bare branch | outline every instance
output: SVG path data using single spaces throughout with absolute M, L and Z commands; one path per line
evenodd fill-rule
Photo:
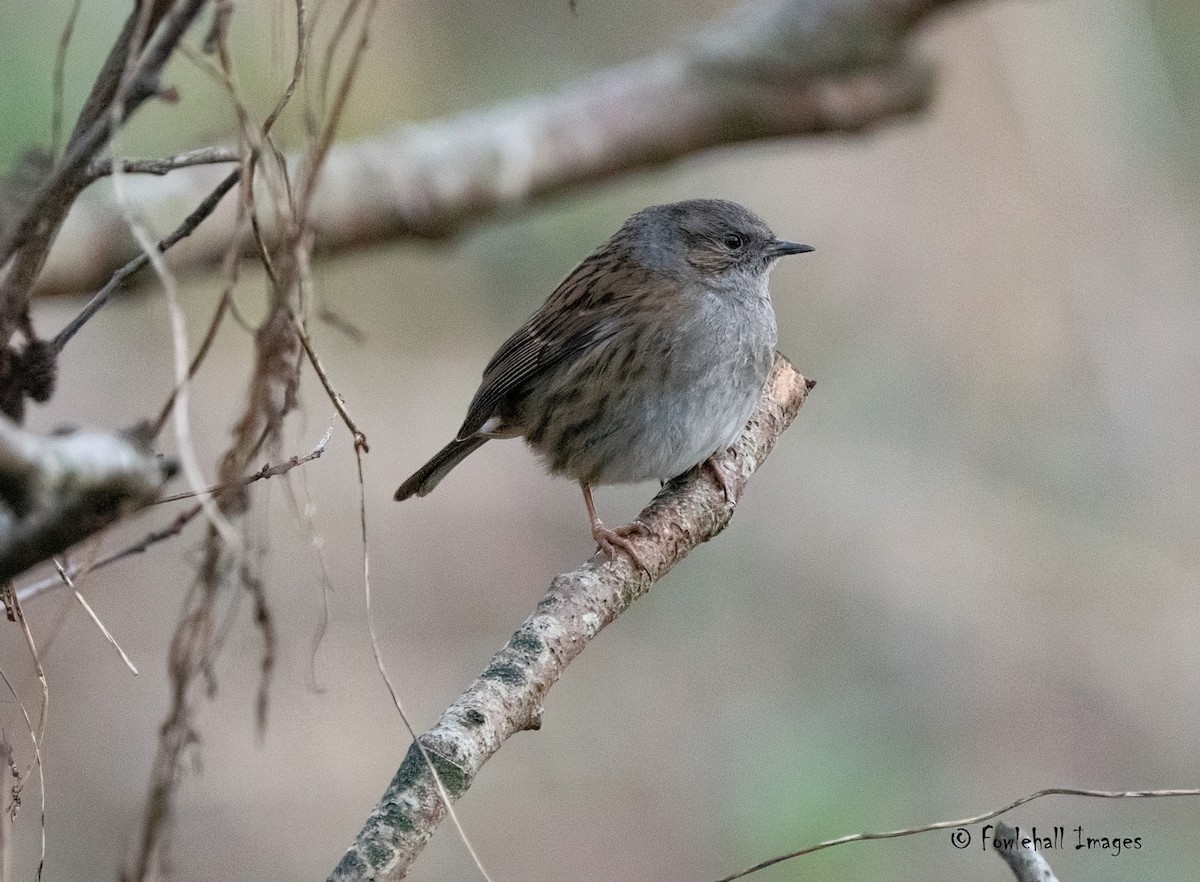
M 127 174 L 143 174 L 161 176 L 178 169 L 202 165 L 226 164 L 240 161 L 240 157 L 236 149 L 227 147 L 208 146 L 167 157 L 144 159 L 122 159 L 119 163 L 119 170 Z M 104 157 L 93 161 L 87 166 L 86 175 L 90 182 L 113 174 L 113 161 L 111 157 Z
M 191 383 L 210 350 L 225 316 L 233 307 L 232 285 L 224 290 L 199 346 L 190 363 L 186 382 Z M 151 435 L 156 438 L 173 412 L 180 387 L 175 386 L 160 410 L 158 417 L 151 425 Z
M 115 271 L 109 281 L 91 299 L 81 312 L 56 335 L 53 342 L 55 351 L 60 351 L 87 321 L 103 307 L 125 280 L 150 262 L 148 254 L 141 252 L 122 267 Z M 192 234 L 199 225 L 216 210 L 222 199 L 239 181 L 241 173 L 240 167 L 227 175 L 172 233 L 162 239 L 156 247 L 163 254 L 181 240 Z
M 649 572 L 645 574 L 624 556 L 611 563 L 600 553 L 577 571 L 556 577 L 537 608 L 473 684 L 443 713 L 437 724 L 410 747 L 407 756 L 355 842 L 329 878 L 333 882 L 357 880 L 401 880 L 447 812 L 422 753 L 428 755 L 451 799 L 460 799 L 482 767 L 508 738 L 520 731 L 539 728 L 544 697 L 568 665 L 596 635 L 698 545 L 717 535 L 728 523 L 747 480 L 769 454 L 780 435 L 794 420 L 812 385 L 779 356 L 749 427 L 721 463 L 732 476 L 730 500 L 710 470 L 698 469 L 668 484 L 638 517 L 649 529 L 633 541 Z
M 314 460 L 322 456 L 333 433 L 333 427 L 330 426 L 313 450 L 303 456 L 294 455 L 281 463 L 274 465 L 266 463 L 257 471 L 238 482 L 236 486 L 247 486 L 258 481 L 282 475 L 301 465 Z M 177 501 L 194 497 L 199 494 L 190 491 L 163 498 L 157 502 L 163 503 Z M 202 491 L 206 494 L 216 496 L 229 489 L 228 485 L 216 485 Z
M 763 139 L 858 131 L 901 119 L 923 108 L 932 97 L 933 71 L 910 51 L 909 31 L 950 0 L 776 0 L 750 3 L 653 56 L 592 75 L 558 90 L 428 123 L 404 125 L 379 136 L 332 147 L 306 214 L 321 249 L 337 249 L 400 237 L 442 238 L 495 214 L 525 207 L 573 187 L 601 181 L 721 146 Z M 113 220 L 111 206 L 99 198 L 83 202 L 41 280 L 42 291 L 75 291 L 97 286 L 133 250 Z M 177 257 L 201 266 L 216 263 L 227 249 L 235 211 L 230 205 Z M 173 173 L 171 193 L 139 193 L 138 203 L 152 208 L 156 199 L 198 198 L 216 183 L 212 169 L 194 168 Z

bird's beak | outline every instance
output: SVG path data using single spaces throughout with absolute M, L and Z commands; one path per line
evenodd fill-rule
M 770 255 L 774 258 L 810 252 L 816 250 L 811 246 L 788 241 L 776 240 L 768 248 Z

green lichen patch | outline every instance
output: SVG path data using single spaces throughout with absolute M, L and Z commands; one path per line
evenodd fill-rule
M 513 663 L 496 661 L 492 663 L 482 674 L 482 678 L 496 680 L 510 686 L 519 686 L 525 682 L 525 676 L 523 670 Z
M 545 641 L 537 635 L 526 631 L 521 631 L 514 635 L 510 642 L 510 646 L 514 649 L 532 655 L 540 654 L 545 648 Z
M 332 880 L 348 878 L 363 878 L 368 868 L 366 864 L 356 849 L 352 848 L 342 857 L 330 878 Z
M 448 759 L 430 752 L 430 757 L 441 781 L 452 800 L 456 800 L 469 788 L 471 781 L 471 776 L 462 768 Z
M 463 715 L 463 721 L 465 725 L 472 727 L 477 727 L 482 725 L 486 722 L 486 718 L 484 714 L 477 710 L 472 708 L 467 710 Z
M 394 850 L 376 842 L 370 842 L 365 845 L 364 850 L 365 857 L 369 866 L 373 868 L 379 868 L 387 866 L 394 858 L 395 854 Z
M 389 794 L 418 794 L 423 790 L 433 789 L 434 785 L 428 766 L 417 745 L 413 744 L 409 749 L 401 765 L 389 786 Z M 449 759 L 427 747 L 428 757 L 444 787 L 452 799 L 457 799 L 471 784 L 471 776 L 464 769 Z M 400 812 L 395 822 L 398 829 L 411 828 L 413 823 Z
M 417 828 L 403 808 L 397 803 L 389 802 L 384 809 L 378 816 L 382 822 L 403 833 L 411 833 Z

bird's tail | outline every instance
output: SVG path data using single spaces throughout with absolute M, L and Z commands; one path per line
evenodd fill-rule
M 487 437 L 474 435 L 465 439 L 456 439 L 450 442 L 419 470 L 405 481 L 396 492 L 394 500 L 401 501 L 412 496 L 424 496 L 431 492 L 443 478 L 448 473 L 464 459 L 487 441 Z

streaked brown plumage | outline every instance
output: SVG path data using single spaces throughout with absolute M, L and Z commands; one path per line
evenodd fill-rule
M 693 200 L 648 208 L 632 216 L 610 240 L 583 261 L 491 359 L 457 436 L 397 490 L 396 499 L 427 495 L 452 468 L 489 439 L 522 436 L 545 460 L 550 471 L 580 481 L 596 541 L 610 556 L 617 545 L 641 563 L 627 537 L 638 525 L 609 530 L 597 519 L 591 497 L 592 485 L 671 479 L 731 445 L 741 432 L 762 389 L 774 355 L 777 328 L 767 286 L 768 273 L 778 257 L 812 250 L 807 246 L 778 240 L 762 220 L 737 204 L 720 200 Z

